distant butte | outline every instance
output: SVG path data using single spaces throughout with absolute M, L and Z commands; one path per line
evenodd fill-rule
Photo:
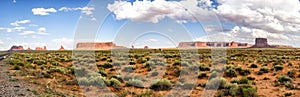
M 60 50 L 59 48 L 60 51 L 65 50 L 65 49 L 61 44 Z

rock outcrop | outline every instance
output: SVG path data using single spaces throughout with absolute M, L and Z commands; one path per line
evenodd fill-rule
M 24 50 L 23 46 L 14 46 L 16 45 L 12 46 L 9 50 L 10 51 L 17 51 Z
M 178 48 L 206 48 L 217 47 L 221 47 L 236 48 L 247 48 L 253 46 L 250 44 L 246 43 L 230 42 L 180 42 Z
M 36 47 L 36 49 L 34 50 L 40 51 L 47 50 L 46 46 L 42 47 Z
M 60 50 L 59 48 L 60 51 L 65 50 L 65 49 L 61 44 Z
M 83 43 L 77 43 L 76 49 L 79 50 L 88 50 L 92 49 L 97 50 L 102 50 L 117 49 L 122 49 L 127 47 L 119 46 L 116 45 L 112 42 L 85 42 Z

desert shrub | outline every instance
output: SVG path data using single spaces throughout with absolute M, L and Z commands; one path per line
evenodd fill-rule
M 113 66 L 111 63 L 107 62 L 106 61 L 103 65 L 103 68 L 112 68 Z
M 219 77 L 211 79 L 207 84 L 206 82 L 206 87 L 209 89 L 219 89 L 217 88 L 221 89 L 225 88 L 225 86 L 227 82 L 225 78 L 220 78 Z
M 137 59 L 137 63 L 143 64 L 143 63 L 147 62 L 147 60 L 141 57 Z
M 89 80 L 85 77 L 81 78 L 79 78 L 78 81 L 79 85 L 81 85 L 88 86 L 89 84 Z
M 108 82 L 105 77 L 99 76 L 92 76 L 91 78 L 90 76 L 89 85 L 100 87 L 102 87 L 106 86 L 107 83 L 109 85 L 110 84 L 109 80 Z
M 184 89 L 193 89 L 195 85 L 196 84 L 190 83 L 186 83 L 181 87 Z
M 277 72 L 279 70 L 283 70 L 284 66 L 280 65 L 276 65 L 273 67 Z
M 288 76 L 292 78 L 294 78 L 296 74 L 296 70 L 289 70 L 287 73 Z
M 294 94 L 291 92 L 286 92 L 282 95 L 284 95 L 284 97 L 292 96 Z
M 210 69 L 207 65 L 201 64 L 199 67 L 200 71 L 210 71 Z
M 283 75 L 281 75 L 278 79 L 278 81 L 282 84 L 289 82 L 291 82 L 292 79 L 290 77 Z
M 198 78 L 203 78 L 207 77 L 207 73 L 205 72 L 201 72 L 198 74 Z
M 171 80 L 165 79 L 156 79 L 158 80 L 154 80 L 151 84 L 150 88 L 156 90 L 167 90 L 171 89 L 171 85 L 172 85 L 170 81 Z
M 152 91 L 151 90 L 147 90 L 143 92 L 136 97 L 151 97 L 152 95 Z
M 118 80 L 114 78 L 111 78 L 110 80 L 111 86 L 115 88 L 116 89 L 120 89 L 121 87 L 121 82 Z
M 33 64 L 42 65 L 47 64 L 47 62 L 43 60 L 37 60 L 33 62 L 35 63 Z
M 239 81 L 239 84 L 249 84 L 250 83 L 249 79 L 245 78 L 241 78 Z
M 129 66 L 125 66 L 123 70 L 124 72 L 128 72 L 132 73 L 135 69 L 135 67 L 131 65 Z
M 173 65 L 175 65 L 173 66 L 181 65 L 181 61 L 179 60 L 175 60 Z
M 258 68 L 257 64 L 252 64 L 251 63 L 250 68 Z
M 60 63 L 56 61 L 51 63 L 53 64 L 52 65 L 56 66 L 60 66 Z
M 129 64 L 132 65 L 133 65 L 137 63 L 134 61 L 130 61 Z
M 19 65 L 13 65 L 12 70 L 20 70 L 21 69 Z
M 45 78 L 50 78 L 52 76 L 50 74 L 46 72 L 42 72 L 42 76 Z
M 76 73 L 76 76 L 84 76 L 87 72 L 85 68 L 81 67 L 75 67 L 74 69 L 74 73 Z
M 246 76 L 252 73 L 250 71 L 248 68 L 243 68 L 242 70 L 238 71 L 240 75 Z
M 225 74 L 229 77 L 237 77 L 237 73 L 233 68 L 229 68 L 229 69 L 225 71 Z
M 110 77 L 113 78 L 114 78 L 120 81 L 121 82 L 123 82 L 123 80 L 121 76 L 119 75 L 114 75 Z M 129 80 L 129 79 L 128 78 L 128 80 Z
M 235 78 L 231 80 L 230 83 L 239 83 L 240 80 L 237 78 Z
M 264 73 L 268 73 L 269 71 L 270 70 L 266 67 L 261 67 L 259 71 L 260 71 Z
M 21 61 L 17 59 L 12 59 L 14 60 L 10 60 L 6 62 L 6 64 L 13 65 L 24 66 L 24 63 Z
M 151 76 L 157 76 L 159 74 L 156 70 L 155 72 L 152 72 Z
M 101 61 L 106 61 L 107 59 L 107 57 L 103 57 L 102 59 L 101 57 Z
M 251 81 L 255 80 L 255 77 L 248 76 L 247 79 L 249 80 L 253 80 Z
M 243 85 L 239 87 L 239 91 L 240 91 L 242 97 L 257 97 L 258 96 L 257 93 L 257 89 L 256 89 L 249 85 Z
M 214 71 L 210 74 L 209 79 L 212 79 L 217 77 L 217 73 L 218 72 Z
M 137 79 L 130 79 L 126 84 L 126 86 L 132 86 L 139 87 L 143 87 L 143 82 L 141 80 Z
M 60 69 L 55 67 L 51 67 L 49 70 L 50 73 L 54 73 L 55 72 L 64 74 L 62 73 L 66 73 L 64 71 Z
M 103 76 L 107 76 L 108 75 L 106 71 L 105 70 L 100 68 L 98 72 L 99 73 Z

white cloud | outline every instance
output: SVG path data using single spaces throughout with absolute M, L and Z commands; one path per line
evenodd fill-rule
M 13 3 L 17 3 L 17 1 L 15 0 L 13 0 Z
M 3 45 L 4 43 L 1 39 L 0 41 L 0 45 Z
M 26 24 L 32 22 L 29 20 L 22 20 L 20 21 L 16 21 L 12 23 L 10 23 L 10 25 L 15 26 L 20 26 L 20 24 Z
M 37 34 L 43 35 L 47 35 L 50 34 L 46 32 L 46 28 L 42 27 L 40 27 L 37 32 Z
M 74 44 L 74 40 L 69 38 L 61 37 L 63 38 L 54 39 L 52 40 L 53 44 L 51 45 L 59 46 L 60 47 L 60 45 L 64 46 L 64 48 L 69 49 L 73 49 L 74 46 L 75 48 Z M 55 48 L 58 49 L 59 49 L 59 48 Z
M 76 11 L 80 10 L 83 14 L 88 15 L 92 15 L 94 10 L 96 9 L 93 7 L 83 7 L 71 8 L 65 7 L 61 7 L 61 8 L 57 10 L 62 11 L 66 11 L 64 12 L 72 11 Z
M 26 35 L 35 34 L 35 32 L 33 31 L 25 31 L 21 33 L 18 34 L 21 35 Z
M 27 28 L 23 27 L 14 27 L 13 30 L 20 31 L 18 32 L 25 30 Z
M 115 14 L 117 19 L 119 20 L 124 19 L 129 19 L 133 21 L 139 21 L 156 23 L 165 18 L 168 17 L 177 21 L 178 22 L 184 22 L 202 20 L 211 19 L 210 15 L 212 14 L 207 11 L 212 2 L 209 0 L 193 0 L 173 1 L 158 0 L 152 1 L 145 0 L 141 1 L 135 1 L 133 5 L 129 2 L 125 1 L 116 1 L 112 4 L 110 4 L 106 7 Z M 198 8 L 198 4 L 202 4 L 202 6 Z
M 39 25 L 34 24 L 30 24 L 29 27 L 37 27 Z
M 42 15 L 42 16 L 46 15 L 50 15 L 50 13 L 55 13 L 58 11 L 56 9 L 52 8 L 44 9 L 46 8 L 33 8 L 32 11 L 34 15 Z

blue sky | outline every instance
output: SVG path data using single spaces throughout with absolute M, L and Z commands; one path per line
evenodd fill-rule
M 270 44 L 281 44 L 299 47 L 300 45 L 295 43 L 300 39 L 300 29 L 300 4 L 298 0 L 279 0 L 275 1 L 269 0 L 262 1 L 258 0 L 249 1 L 245 0 L 182 0 L 171 0 L 167 1 L 163 0 L 122 0 L 118 1 L 110 0 L 14 0 L 0 0 L 0 7 L 1 10 L 0 21 L 0 50 L 7 50 L 13 45 L 21 45 L 26 48 L 29 47 L 33 49 L 38 46 L 46 46 L 50 49 L 56 50 L 62 45 L 68 49 L 74 48 L 74 42 L 81 42 L 79 38 L 90 37 L 87 41 L 112 41 L 119 45 L 130 47 L 132 44 L 139 48 L 147 45 L 151 47 L 175 47 L 180 41 L 236 41 L 241 42 L 254 43 L 254 38 L 263 37 L 269 39 Z M 284 4 L 287 6 L 280 6 Z

